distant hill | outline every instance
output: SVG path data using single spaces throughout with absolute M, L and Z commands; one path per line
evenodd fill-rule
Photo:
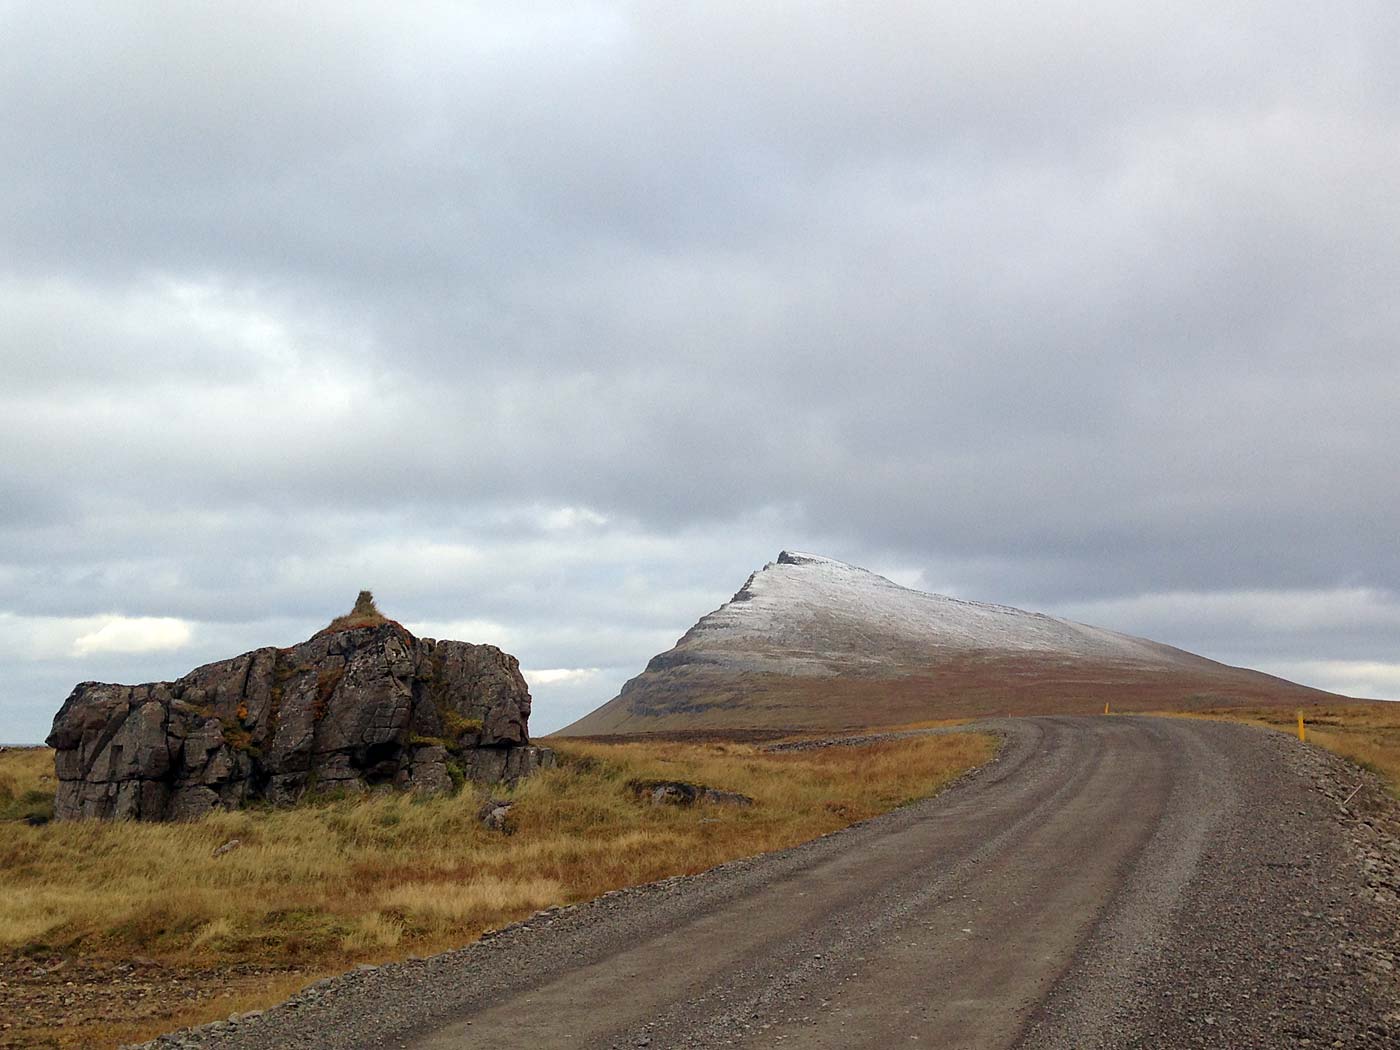
M 811 554 L 783 551 L 776 561 L 755 572 L 729 602 L 699 620 L 672 649 L 657 656 L 608 703 L 559 732 L 563 735 L 602 735 L 733 729 L 842 729 L 967 716 L 1101 711 L 1106 701 L 1116 710 L 1200 709 L 1240 705 L 1333 703 L 1342 698 L 1255 671 L 1228 666 L 1160 643 L 1043 614 L 916 591 L 855 566 Z

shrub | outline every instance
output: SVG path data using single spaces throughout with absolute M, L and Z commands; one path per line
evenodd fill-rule
M 449 708 L 442 713 L 442 720 L 447 734 L 452 740 L 460 742 L 465 736 L 479 734 L 484 726 L 480 718 L 470 718 L 453 709 Z
M 465 772 L 463 768 L 459 763 L 449 760 L 446 764 L 446 771 L 452 783 L 454 793 L 460 792 L 467 780 Z

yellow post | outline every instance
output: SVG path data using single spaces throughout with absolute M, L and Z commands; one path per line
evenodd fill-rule
M 1104 714 L 1106 715 L 1110 714 L 1110 710 L 1109 703 L 1107 702 L 1105 703 Z
M 1304 719 L 1303 715 L 1300 711 L 1298 714 L 1298 737 L 1301 742 L 1306 742 L 1306 737 Z

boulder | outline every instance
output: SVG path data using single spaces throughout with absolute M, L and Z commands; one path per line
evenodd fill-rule
M 133 686 L 86 682 L 77 686 L 57 714 L 47 743 L 56 750 L 56 817 L 160 820 L 185 819 L 259 800 L 285 805 L 312 793 L 394 787 L 440 794 L 467 780 L 489 783 L 514 780 L 554 764 L 553 752 L 529 743 L 530 694 L 514 657 L 493 646 L 419 638 L 376 612 L 363 593 L 353 613 L 306 641 L 287 649 L 265 648 L 195 669 L 177 681 Z
M 721 790 L 704 785 L 681 781 L 657 780 L 634 780 L 628 782 L 628 787 L 640 798 L 648 798 L 653 806 L 666 805 L 688 807 L 700 803 L 746 807 L 753 805 L 753 799 L 740 793 Z
M 514 829 L 509 817 L 514 804 L 510 802 L 488 797 L 478 809 L 478 818 L 484 826 L 491 830 L 508 834 Z

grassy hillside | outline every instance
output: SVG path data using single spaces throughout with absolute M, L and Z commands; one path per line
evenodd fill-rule
M 610 889 L 707 868 L 730 859 L 795 844 L 935 791 L 995 750 L 992 738 L 968 734 L 772 755 L 742 743 L 560 744 L 562 765 L 497 796 L 513 801 L 511 834 L 486 829 L 478 819 L 479 794 L 431 799 L 395 794 L 335 801 L 294 809 L 220 813 L 188 825 L 0 822 L 0 869 L 6 874 L 0 899 L 0 980 L 16 997 L 0 1047 L 103 1047 L 277 1001 L 316 976 L 373 961 L 445 949 L 546 906 L 588 899 Z M 754 797 L 753 808 L 653 806 L 637 798 L 628 781 L 653 778 L 695 781 Z M 52 790 L 50 752 L 31 750 L 0 753 L 0 779 L 13 798 Z M 216 856 L 218 848 L 236 838 L 241 845 Z

